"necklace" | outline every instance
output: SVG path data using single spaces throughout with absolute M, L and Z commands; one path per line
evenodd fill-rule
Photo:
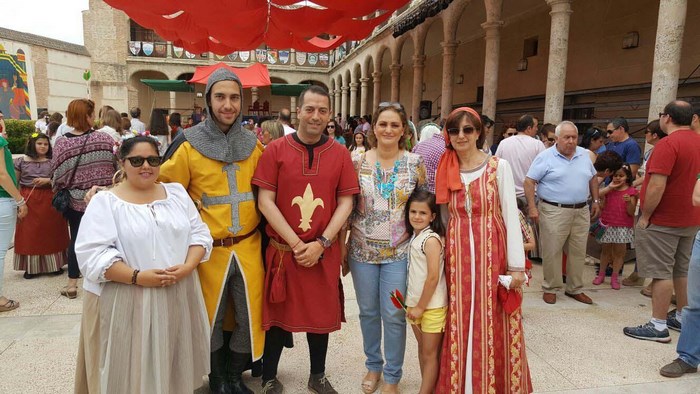
M 393 192 L 397 178 L 398 169 L 400 162 L 399 160 L 395 160 L 392 172 L 388 177 L 386 183 L 384 180 L 385 174 L 381 167 L 380 163 L 378 161 L 375 163 L 376 169 L 376 186 L 378 190 L 382 197 L 388 200 Z

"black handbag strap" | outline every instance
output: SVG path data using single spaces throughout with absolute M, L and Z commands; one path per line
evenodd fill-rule
M 66 183 L 66 188 L 69 188 L 72 184 L 78 166 L 85 149 L 85 147 L 90 137 L 92 130 L 89 130 L 86 134 L 85 132 L 86 137 L 75 165 L 72 172 L 71 176 L 67 184 Z

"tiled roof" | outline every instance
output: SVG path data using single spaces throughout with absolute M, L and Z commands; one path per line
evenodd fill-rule
M 71 43 L 33 34 L 21 32 L 0 27 L 0 39 L 4 39 L 47 48 L 61 51 L 74 53 L 79 55 L 90 56 L 87 50 L 84 46 Z

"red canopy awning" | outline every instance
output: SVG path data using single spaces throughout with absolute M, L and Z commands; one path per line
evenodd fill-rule
M 122 0 L 105 0 L 110 6 L 122 10 L 140 25 L 154 30 L 163 38 L 193 53 L 212 52 L 224 56 L 235 51 L 256 49 L 264 44 L 273 49 L 293 49 L 310 52 L 321 52 L 333 49 L 348 40 L 360 40 L 369 36 L 376 27 L 387 20 L 395 10 L 406 4 L 410 0 L 363 0 L 359 1 L 327 0 L 302 1 L 296 0 L 150 0 L 144 1 Z M 327 34 L 337 38 L 327 40 L 316 36 Z
M 216 70 L 220 68 L 227 68 L 236 74 L 242 82 L 244 88 L 264 86 L 271 86 L 271 81 L 267 67 L 261 63 L 256 63 L 246 68 L 236 68 L 220 62 L 216 64 L 208 66 L 197 66 L 193 76 L 187 83 L 195 83 L 206 84 L 210 75 Z

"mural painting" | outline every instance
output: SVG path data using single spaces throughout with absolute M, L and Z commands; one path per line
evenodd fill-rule
M 19 119 L 31 119 L 31 115 L 28 90 L 25 53 L 21 49 L 17 51 L 17 55 L 7 54 L 4 48 L 0 43 L 0 109 L 6 118 Z

